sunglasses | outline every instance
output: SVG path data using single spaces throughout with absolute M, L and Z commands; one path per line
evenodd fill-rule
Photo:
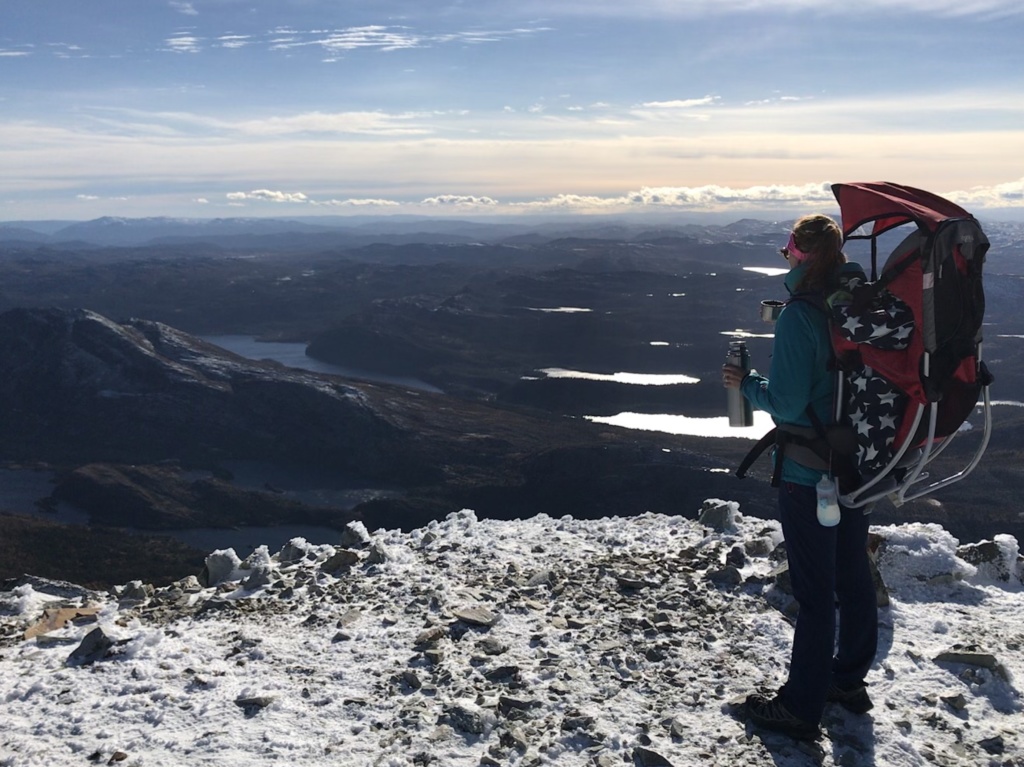
M 791 257 L 793 259 L 798 263 L 803 262 L 809 255 L 796 247 L 794 235 L 792 233 L 786 246 L 779 249 L 779 251 L 783 258 L 788 261 Z

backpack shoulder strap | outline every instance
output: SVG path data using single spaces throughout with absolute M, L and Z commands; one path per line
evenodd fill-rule
M 768 431 L 748 452 L 739 465 L 735 473 L 738 478 L 744 478 L 748 470 L 759 457 L 771 446 L 775 444 L 778 432 L 777 426 Z

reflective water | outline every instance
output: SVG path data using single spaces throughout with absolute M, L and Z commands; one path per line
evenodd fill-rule
M 592 422 L 648 431 L 658 431 L 672 434 L 718 438 L 728 437 L 757 440 L 766 434 L 774 425 L 769 415 L 761 411 L 754 411 L 754 425 L 742 428 L 729 427 L 727 416 L 704 418 L 665 414 L 648 414 L 624 412 L 608 417 L 589 416 L 585 417 Z
M 391 376 L 371 371 L 330 364 L 313 358 L 306 355 L 306 344 L 299 342 L 275 342 L 259 341 L 250 336 L 240 335 L 217 335 L 200 337 L 204 340 L 240 356 L 255 360 L 269 359 L 290 367 L 371 381 L 395 384 L 423 391 L 441 393 L 440 389 L 418 379 L 398 376 Z
M 19 515 L 36 517 L 66 524 L 85 524 L 88 520 L 88 515 L 66 504 L 40 506 L 39 502 L 49 497 L 54 487 L 55 471 L 17 468 L 2 468 L 0 472 L 0 510 Z
M 774 338 L 774 333 L 762 333 L 760 334 L 741 329 L 736 329 L 731 331 L 723 331 L 719 334 L 732 338 L 742 339 L 749 338 L 765 338 L 767 339 Z
M 644 374 L 624 372 L 618 372 L 611 374 L 602 374 L 558 368 L 548 368 L 538 371 L 550 378 L 572 378 L 597 381 L 604 381 L 628 384 L 657 386 L 662 385 L 689 384 L 699 383 L 701 379 L 681 374 Z
M 572 307 L 553 307 L 549 308 L 533 307 L 527 307 L 531 311 L 535 311 L 547 313 L 590 313 L 594 311 L 590 308 Z

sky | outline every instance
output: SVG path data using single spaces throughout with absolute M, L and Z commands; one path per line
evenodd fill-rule
M 146 767 L 279 764 L 342 767 L 476 767 L 491 764 L 591 767 L 596 764 L 815 767 L 858 765 L 897 767 L 1018 765 L 1024 752 L 1020 615 L 1024 604 L 1017 540 L 997 535 L 993 563 L 974 566 L 961 558 L 957 540 L 936 525 L 873 526 L 882 541 L 877 565 L 890 597 L 879 611 L 879 652 L 866 680 L 874 708 L 865 716 L 827 705 L 821 740 L 810 746 L 752 729 L 736 704 L 754 689 L 774 689 L 785 677 L 793 626 L 784 613 L 789 598 L 772 586 L 775 562 L 768 554 L 781 539 L 779 523 L 742 514 L 738 504 L 712 500 L 727 522 L 716 531 L 685 514 L 581 520 L 542 516 L 516 521 L 483 520 L 467 509 L 412 532 L 358 530 L 366 544 L 348 573 L 324 566 L 339 546 L 294 539 L 283 551 L 260 547 L 242 563 L 232 549 L 208 556 L 216 587 L 159 588 L 151 599 L 125 599 L 32 579 L 0 593 L 0 766 L 25 767 L 94 763 Z M 753 552 L 737 567 L 744 586 L 715 585 L 708 579 L 736 546 Z M 76 623 L 46 622 L 43 610 L 58 601 L 84 614 Z M 82 647 L 96 629 L 113 645 L 91 657 Z M 459 623 L 469 609 L 486 625 Z M 441 657 L 426 661 L 428 641 Z M 638 759 L 641 747 L 662 757 Z
M 3 4 L 0 28 L 0 221 L 155 216 L 213 217 L 348 214 L 512 215 L 530 213 L 795 214 L 832 205 L 830 183 L 883 180 L 921 187 L 988 214 L 1024 215 L 1024 8 L 1018 0 L 526 0 L 147 0 L 11 0 Z

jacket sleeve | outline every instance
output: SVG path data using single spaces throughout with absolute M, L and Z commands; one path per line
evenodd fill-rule
M 806 425 L 810 424 L 805 412 L 812 398 L 812 386 L 819 374 L 817 355 L 817 330 L 809 313 L 803 305 L 795 303 L 786 307 L 777 320 L 770 370 L 768 377 L 753 372 L 744 379 L 741 385 L 742 394 L 756 407 L 770 414 L 776 421 Z

